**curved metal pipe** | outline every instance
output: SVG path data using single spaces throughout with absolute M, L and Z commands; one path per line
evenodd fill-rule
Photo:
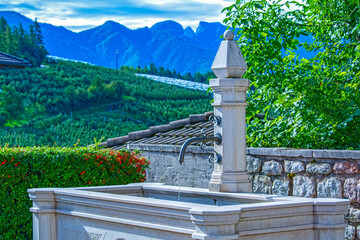
M 217 136 L 209 137 L 195 137 L 191 138 L 184 142 L 184 143 L 181 148 L 179 156 L 179 160 L 180 164 L 182 164 L 184 160 L 184 157 L 187 146 L 195 142 L 204 142 L 202 143 L 210 142 L 214 142 L 219 145 L 219 143 L 220 145 L 222 140 L 221 135 L 215 135 Z

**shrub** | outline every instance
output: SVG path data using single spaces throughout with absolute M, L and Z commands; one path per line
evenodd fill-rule
M 139 152 L 123 149 L 119 151 L 114 151 L 107 149 L 101 149 L 81 147 L 66 148 L 54 147 L 42 147 L 10 148 L 6 146 L 0 149 L 0 183 L 1 187 L 0 196 L 0 207 L 1 211 L 0 216 L 0 239 L 32 239 L 32 219 L 29 210 L 31 206 L 31 202 L 28 197 L 27 189 L 31 188 L 56 187 L 71 187 L 126 184 L 145 181 L 145 169 L 149 167 L 149 162 L 143 157 L 139 157 Z

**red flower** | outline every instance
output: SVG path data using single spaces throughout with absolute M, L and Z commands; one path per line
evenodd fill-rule
M 20 164 L 20 163 L 19 161 L 16 165 L 15 163 L 15 167 L 19 166 Z
M 82 171 L 81 173 L 80 171 L 80 175 L 82 175 L 86 173 L 86 171 Z
M 12 175 L 8 175 L 9 179 L 11 176 Z
M 100 161 L 99 164 L 102 164 L 103 162 L 104 161 Z

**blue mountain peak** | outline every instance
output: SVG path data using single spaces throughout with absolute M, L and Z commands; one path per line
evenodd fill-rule
M 167 21 L 160 22 L 155 24 L 151 27 L 151 31 L 156 32 L 166 31 L 170 31 L 175 33 L 177 34 L 181 34 L 181 36 L 184 32 L 184 30 L 182 26 L 182 25 L 176 22 L 171 20 L 167 20 Z

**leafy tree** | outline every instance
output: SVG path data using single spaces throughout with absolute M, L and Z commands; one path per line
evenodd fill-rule
M 23 99 L 21 95 L 14 87 L 10 86 L 2 85 L 2 90 L 0 94 L 0 113 L 3 117 L 1 118 L 8 120 L 10 124 L 12 124 L 14 120 L 19 120 L 22 116 L 23 112 L 24 114 L 25 107 L 23 103 Z
M 188 73 L 186 73 L 183 78 L 187 80 L 189 80 L 193 79 L 193 78 L 190 72 Z
M 43 37 L 41 32 L 41 28 L 36 19 L 33 25 L 32 23 L 29 28 L 31 33 L 27 33 L 23 28 L 21 24 L 17 27 L 11 28 L 2 16 L 0 19 L 0 51 L 6 52 L 6 53 L 18 56 L 27 60 L 34 66 L 39 66 L 45 58 L 48 53 L 44 46 Z
M 154 63 L 150 63 L 150 70 L 149 68 L 150 74 L 157 75 L 158 74 L 158 70 Z
M 166 74 L 165 68 L 160 66 L 158 69 L 158 74 L 161 76 L 167 75 Z
M 111 99 L 112 98 L 121 98 L 124 92 L 124 86 L 121 82 L 115 81 L 113 81 L 108 84 L 105 85 L 103 90 L 105 94 L 106 97 Z
M 42 46 L 40 45 L 44 45 L 44 43 L 41 29 L 40 25 L 37 20 L 37 18 L 36 18 L 33 25 L 30 26 L 30 31 L 33 36 L 34 39 L 36 44 Z
M 7 24 L 6 20 L 2 17 L 0 19 L 0 34 L 1 32 L 0 39 L 0 49 L 5 49 L 6 45 L 5 37 L 6 27 L 7 29 Z
M 301 3 L 297 1 L 237 0 L 236 3 L 224 9 L 226 16 L 224 21 L 228 26 L 236 30 L 239 45 L 248 64 L 248 70 L 245 77 L 250 79 L 253 87 L 249 97 L 248 122 L 248 140 L 250 146 L 275 146 L 313 148 L 337 148 L 360 149 L 360 113 L 360 99 L 359 94 L 360 76 L 360 3 L 355 0 L 306 0 Z M 296 50 L 301 47 L 314 53 L 314 57 L 300 60 Z M 265 113 L 265 119 L 261 120 L 253 117 L 259 113 Z M 302 41 L 303 36 L 310 36 L 312 41 Z

